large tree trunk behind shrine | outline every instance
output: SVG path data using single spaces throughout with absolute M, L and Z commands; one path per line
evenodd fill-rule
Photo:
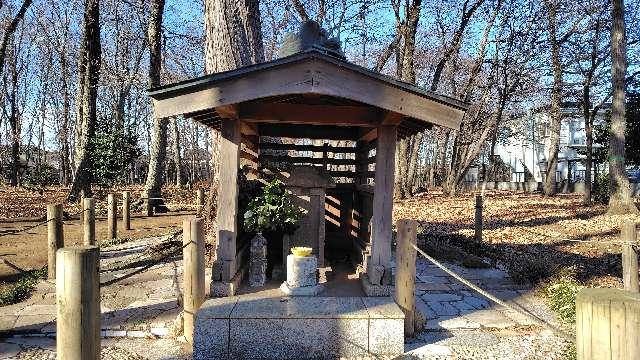
M 204 16 L 205 26 L 205 73 L 210 74 L 230 70 L 264 61 L 264 55 L 259 6 L 259 0 L 205 0 L 205 12 Z M 216 130 L 212 132 L 212 176 L 210 189 L 205 210 L 205 214 L 208 220 L 212 217 L 217 191 L 217 180 L 218 168 L 219 134 Z
M 626 41 L 623 4 L 623 0 L 614 0 L 612 10 L 611 46 L 612 66 L 612 75 L 613 97 L 611 115 L 611 125 L 609 155 L 609 170 L 611 195 L 609 202 L 609 214 L 639 213 L 631 196 L 630 186 L 625 167 L 625 132 L 626 128 L 625 111 L 625 79 L 627 66 L 626 53 Z
M 154 118 L 154 136 L 150 151 L 149 169 L 145 185 L 145 189 L 146 195 L 150 198 L 159 198 L 161 195 L 161 189 L 163 182 L 163 178 L 165 171 L 165 162 L 167 143 L 167 130 L 168 118 Z M 153 0 L 151 3 L 151 11 L 147 33 L 150 51 L 149 78 L 150 86 L 155 87 L 159 86 L 161 82 L 162 54 L 162 20 L 165 0 Z M 160 202 L 156 200 L 148 200 L 154 205 Z
M 79 55 L 78 72 L 76 141 L 75 169 L 75 177 L 68 197 L 69 201 L 76 201 L 81 196 L 90 196 L 93 176 L 92 150 L 93 146 L 91 141 L 95 136 L 97 118 L 96 103 L 101 61 L 100 27 L 99 18 L 99 0 L 86 0 L 84 12 L 83 33 Z

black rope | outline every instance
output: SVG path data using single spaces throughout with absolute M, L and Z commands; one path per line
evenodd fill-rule
M 8 236 L 13 235 L 31 230 L 40 226 L 46 224 L 51 221 L 56 219 L 50 219 L 32 226 L 27 227 L 22 229 L 4 232 L 5 233 L 0 234 L 0 237 Z

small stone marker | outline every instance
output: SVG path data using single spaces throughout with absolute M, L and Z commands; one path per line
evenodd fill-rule
M 266 270 L 267 266 L 266 253 L 266 245 L 267 241 L 260 232 L 251 239 L 250 252 L 249 277 L 249 283 L 251 287 L 260 287 L 265 285 L 266 281 Z
M 323 290 L 323 286 L 318 284 L 317 283 L 317 275 L 318 262 L 316 256 L 298 256 L 293 254 L 287 255 L 287 270 L 286 281 L 282 283 L 280 288 L 286 295 L 299 296 L 312 296 L 316 295 Z

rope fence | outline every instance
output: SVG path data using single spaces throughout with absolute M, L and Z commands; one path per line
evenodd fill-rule
M 491 301 L 510 310 L 520 313 L 533 321 L 537 324 L 543 326 L 558 335 L 568 340 L 572 340 L 576 337 L 551 324 L 526 310 L 517 308 L 503 301 L 494 295 L 484 290 L 448 268 L 426 253 L 422 250 L 414 243 L 410 241 L 410 246 L 414 248 L 419 253 L 429 261 L 458 281 L 472 289 Z

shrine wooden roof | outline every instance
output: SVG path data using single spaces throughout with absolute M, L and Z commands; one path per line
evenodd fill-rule
M 154 103 L 154 116 L 161 117 L 183 115 L 211 127 L 217 128 L 221 118 L 235 118 L 255 123 L 257 127 L 273 129 L 278 126 L 292 128 L 307 125 L 327 125 L 344 128 L 345 138 L 358 138 L 366 135 L 367 128 L 374 128 L 382 124 L 398 125 L 398 136 L 404 137 L 427 129 L 434 125 L 458 129 L 468 105 L 458 100 L 431 92 L 409 83 L 400 81 L 330 55 L 320 49 L 314 48 L 290 56 L 229 71 L 200 77 L 152 89 L 148 92 Z

